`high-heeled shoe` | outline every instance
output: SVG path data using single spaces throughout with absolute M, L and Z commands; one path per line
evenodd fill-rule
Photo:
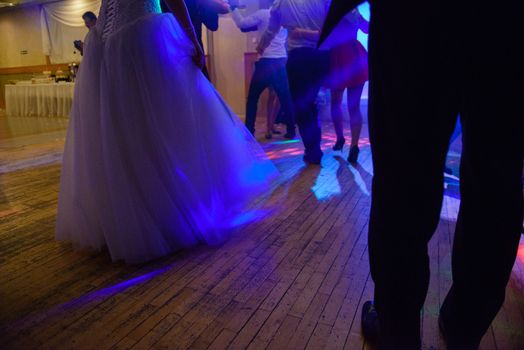
M 345 138 L 340 138 L 342 139 L 337 139 L 336 143 L 335 144 L 332 148 L 334 151 L 340 151 L 342 150 L 345 143 Z
M 351 163 L 356 163 L 358 158 L 359 153 L 359 149 L 357 145 L 355 145 L 350 147 L 350 151 L 348 157 L 348 162 Z

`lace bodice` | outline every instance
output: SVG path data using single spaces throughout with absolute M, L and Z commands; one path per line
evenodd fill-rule
M 113 33 L 130 22 L 148 14 L 161 12 L 159 0 L 102 0 L 99 17 L 97 23 L 97 27 L 102 36 L 102 39 L 105 40 Z

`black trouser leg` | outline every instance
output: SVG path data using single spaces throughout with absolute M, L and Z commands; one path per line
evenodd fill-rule
M 522 82 L 524 53 L 518 42 L 523 23 L 518 19 L 517 2 L 509 2 L 506 36 L 500 38 L 483 22 L 491 16 L 489 7 L 480 7 L 472 13 L 469 2 L 461 2 L 455 11 L 449 11 L 443 3 L 399 2 L 373 2 L 369 45 L 370 81 L 369 125 L 374 167 L 372 202 L 369 229 L 369 249 L 371 273 L 375 284 L 375 299 L 381 330 L 381 344 L 384 349 L 420 349 L 420 313 L 427 291 L 429 276 L 427 244 L 438 223 L 443 192 L 442 176 L 447 146 L 459 111 L 461 116 L 463 136 L 463 153 L 461 163 L 461 204 L 452 255 L 453 284 L 442 308 L 442 318 L 448 332 L 451 348 L 467 349 L 475 348 L 504 301 L 505 288 L 516 256 L 521 225 L 523 204 L 521 182 L 524 151 L 524 109 L 521 102 L 524 91 Z M 499 50 L 485 50 L 486 43 L 497 42 Z M 496 144 L 487 143 L 489 135 L 499 135 Z M 414 34 L 409 39 L 404 36 L 405 31 Z M 447 26 L 439 25 L 445 17 Z
M 287 69 L 290 90 L 293 102 L 296 121 L 305 147 L 305 152 L 308 157 L 317 160 L 321 159 L 322 153 L 320 148 L 321 134 L 321 130 L 316 103 L 316 98 L 321 85 L 326 62 L 321 51 L 309 48 L 298 48 L 290 51 L 288 56 Z
M 486 71 L 482 77 L 474 78 L 467 84 L 461 118 L 463 135 L 462 140 L 463 147 L 460 170 L 461 202 L 453 246 L 452 264 L 453 274 L 453 283 L 442 307 L 442 317 L 447 327 L 452 344 L 464 349 L 476 348 L 504 302 L 505 292 L 516 256 L 520 237 L 523 209 L 521 180 L 524 152 L 524 109 L 520 102 L 523 90 L 521 85 L 513 83 L 509 77 L 511 72 L 501 74 L 497 71 L 492 77 Z M 496 144 L 488 144 L 489 135 L 499 135 Z M 477 71 L 472 71 L 471 77 L 475 77 Z
M 369 250 L 371 274 L 375 283 L 375 301 L 378 312 L 381 329 L 382 344 L 385 349 L 420 349 L 420 312 L 426 296 L 429 280 L 429 262 L 427 245 L 437 227 L 440 216 L 443 193 L 443 173 L 449 138 L 457 116 L 450 107 L 447 113 L 432 112 L 420 106 L 412 110 L 401 104 L 397 110 L 388 102 L 377 108 L 375 102 L 369 120 L 374 166 L 374 172 L 369 230 Z M 402 91 L 397 94 L 387 94 L 384 99 L 402 99 Z M 420 120 L 420 115 L 424 115 L 424 120 Z M 427 132 L 429 124 L 432 132 Z
M 370 41 L 370 87 L 369 124 L 374 172 L 369 230 L 369 251 L 371 274 L 375 284 L 375 302 L 379 318 L 382 349 L 412 350 L 421 348 L 420 325 L 420 313 L 424 303 L 429 282 L 429 261 L 427 245 L 439 223 L 443 194 L 443 174 L 449 139 L 455 125 L 459 108 L 458 90 L 452 85 L 446 85 L 449 80 L 445 69 L 438 68 L 446 63 L 436 59 L 440 42 L 435 38 L 440 33 L 415 32 L 416 39 L 409 39 L 400 34 L 406 30 L 391 15 L 391 23 L 382 22 L 380 28 L 372 19 Z M 375 4 L 373 18 L 385 18 L 395 6 L 387 2 Z M 427 51 L 414 46 L 412 40 L 427 43 Z
M 280 110 L 284 115 L 284 119 L 286 123 L 287 127 L 287 133 L 291 135 L 295 135 L 295 121 L 292 100 L 290 92 L 287 73 L 285 64 L 286 60 L 282 59 L 278 64 L 278 68 L 272 78 L 272 86 L 279 100 L 280 104 Z
M 270 78 L 266 68 L 265 70 L 266 64 L 262 59 L 255 63 L 255 69 L 250 83 L 246 107 L 246 117 L 245 124 L 248 130 L 254 135 L 255 133 L 255 126 L 258 103 L 260 96 L 264 90 L 269 86 Z

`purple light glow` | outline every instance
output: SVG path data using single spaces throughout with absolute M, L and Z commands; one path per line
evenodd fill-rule
M 102 301 L 111 297 L 128 289 L 132 287 L 148 281 L 157 276 L 166 272 L 171 269 L 174 265 L 168 265 L 153 271 L 137 277 L 124 281 L 120 283 L 91 292 L 56 307 L 62 309 L 67 309 L 73 307 L 77 305 L 82 305 L 96 301 Z
M 94 304 L 101 303 L 114 296 L 125 291 L 130 288 L 146 282 L 166 272 L 175 266 L 178 263 L 173 263 L 142 275 L 105 288 L 93 291 L 71 300 L 27 316 L 17 320 L 11 323 L 10 328 L 15 329 L 29 323 L 34 324 L 54 318 L 61 319 L 65 315 L 82 308 L 90 307 Z

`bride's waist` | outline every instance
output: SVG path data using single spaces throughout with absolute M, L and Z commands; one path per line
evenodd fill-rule
M 111 3 L 107 6 L 113 6 L 112 8 L 108 8 L 106 15 L 102 23 L 100 23 L 100 28 L 102 33 L 102 37 L 105 38 L 125 27 L 145 17 L 155 14 L 160 14 L 161 12 L 157 2 L 143 1 L 131 1 L 127 2 L 121 1 L 116 1 L 111 4 Z

